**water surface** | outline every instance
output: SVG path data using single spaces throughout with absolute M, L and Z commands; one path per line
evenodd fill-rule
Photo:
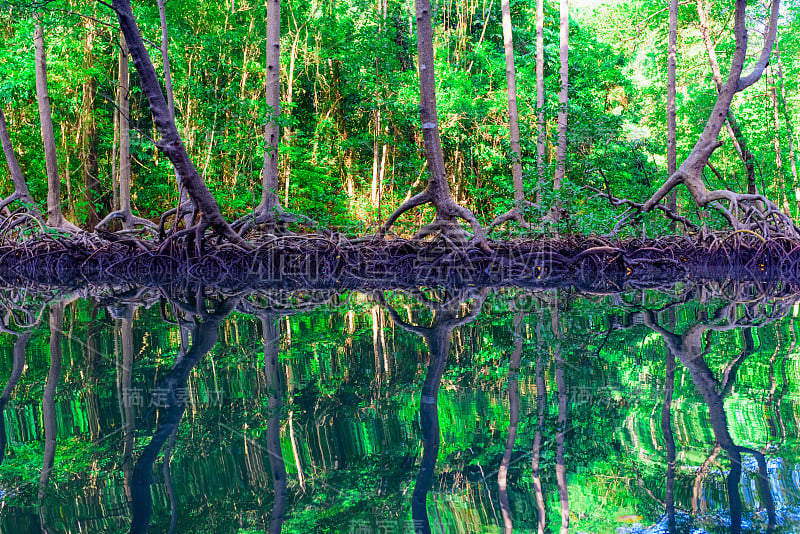
M 797 444 L 799 390 L 797 300 L 791 288 L 736 285 L 698 287 L 682 284 L 663 292 L 635 289 L 609 294 L 583 294 L 568 289 L 529 291 L 523 289 L 346 293 L 302 291 L 229 296 L 208 294 L 202 289 L 147 289 L 83 298 L 61 293 L 2 292 L 4 334 L 0 334 L 0 385 L 7 384 L 1 398 L 0 532 L 520 532 L 800 532 L 800 451 Z

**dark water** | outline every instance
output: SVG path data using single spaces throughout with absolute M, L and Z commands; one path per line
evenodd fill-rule
M 294 292 L 222 297 L 187 291 L 174 295 L 160 288 L 87 298 L 3 291 L 0 379 L 4 424 L 0 444 L 0 532 L 333 532 L 356 533 L 429 532 L 588 532 L 800 532 L 799 365 L 797 295 L 776 286 L 766 298 L 760 288 L 730 284 L 723 287 L 677 286 L 666 292 L 632 290 L 618 294 L 586 295 L 564 289 L 528 293 L 520 289 L 357 293 Z

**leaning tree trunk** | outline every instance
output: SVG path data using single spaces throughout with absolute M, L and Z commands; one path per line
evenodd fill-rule
M 426 160 L 429 174 L 429 179 L 426 189 L 403 203 L 386 221 L 379 232 L 382 237 L 402 213 L 410 209 L 423 204 L 430 203 L 435 207 L 436 219 L 417 233 L 415 238 L 420 239 L 439 231 L 445 240 L 460 244 L 466 241 L 467 234 L 457 222 L 458 217 L 470 223 L 474 233 L 474 242 L 489 252 L 483 228 L 471 211 L 457 204 L 452 196 L 447 179 L 438 123 L 438 116 L 435 89 L 435 68 L 433 48 L 433 35 L 430 0 L 415 0 L 420 90 L 420 114 Z
M 169 56 L 169 38 L 166 14 L 166 0 L 157 0 L 161 29 L 161 41 L 160 50 L 164 74 L 164 83 L 166 95 L 167 105 L 172 116 L 175 118 L 174 90 L 171 72 Z M 181 212 L 187 212 L 183 217 L 184 223 L 187 228 L 191 225 L 193 219 L 191 202 L 185 189 L 179 186 L 179 192 L 178 209 L 176 213 L 176 222 L 180 218 Z
M 726 123 L 726 130 L 733 143 L 734 147 L 744 166 L 745 170 L 748 194 L 756 194 L 755 171 L 755 158 L 748 148 L 747 143 L 741 128 L 736 120 L 732 110 L 729 110 Z M 723 87 L 724 83 L 715 48 L 715 44 L 711 36 L 708 20 L 707 9 L 703 0 L 697 0 L 697 10 L 701 33 L 706 50 L 717 92 Z M 669 171 L 670 175 L 674 174 L 675 168 Z
M 45 155 L 45 162 L 48 181 L 47 210 L 47 225 L 54 228 L 77 233 L 80 229 L 65 219 L 61 210 L 60 187 L 60 179 L 58 168 L 56 145 L 53 130 L 52 115 L 47 85 L 46 53 L 44 46 L 43 29 L 41 25 L 41 14 L 37 12 L 34 16 L 35 23 L 34 34 L 35 64 L 35 82 L 41 132 Z
M 521 158 L 520 133 L 517 100 L 515 64 L 513 42 L 513 31 L 511 20 L 509 0 L 502 0 L 501 4 L 507 85 L 507 93 L 510 131 L 510 143 L 512 162 L 512 175 L 514 190 L 514 207 L 504 214 L 497 217 L 491 224 L 491 228 L 510 220 L 516 221 L 524 228 L 532 228 L 531 224 L 527 223 L 524 217 L 524 208 L 531 205 L 525 199 Z
M 0 209 L 4 208 L 14 201 L 19 200 L 33 210 L 37 217 L 41 217 L 30 193 L 27 184 L 16 157 L 8 131 L 5 116 L 2 109 L 0 107 L 0 140 L 9 170 L 12 182 L 14 186 L 14 193 L 8 197 L 0 201 Z
M 782 213 L 778 207 L 763 195 L 737 193 L 727 190 L 710 190 L 704 185 L 702 173 L 711 155 L 721 144 L 717 139 L 729 113 L 734 95 L 752 85 L 760 78 L 768 62 L 775 39 L 779 9 L 779 0 L 773 0 L 768 27 L 761 52 L 750 74 L 742 76 L 743 66 L 747 53 L 746 0 L 736 0 L 734 18 L 735 48 L 728 78 L 718 93 L 717 100 L 701 135 L 690 153 L 680 166 L 650 198 L 640 207 L 643 212 L 651 211 L 677 185 L 684 183 L 698 206 L 703 207 L 710 205 L 721 213 L 735 230 L 761 231 L 765 234 L 795 237 L 800 237 L 800 232 L 789 217 Z M 720 201 L 726 201 L 730 204 L 725 208 Z
M 147 97 L 155 127 L 162 138 L 155 142 L 157 147 L 169 158 L 178 180 L 186 190 L 196 207 L 202 214 L 200 223 L 188 229 L 175 233 L 173 238 L 186 233 L 194 233 L 196 244 L 199 246 L 204 231 L 210 227 L 218 234 L 236 244 L 242 245 L 246 244 L 242 239 L 230 226 L 222 215 L 218 204 L 197 171 L 187 152 L 165 99 L 157 76 L 131 8 L 130 0 L 112 0 L 112 7 L 116 13 L 132 59 L 139 75 L 142 90 Z

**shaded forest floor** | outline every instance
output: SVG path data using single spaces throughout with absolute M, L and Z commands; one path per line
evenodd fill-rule
M 139 238 L 108 240 L 91 233 L 72 237 L 44 235 L 0 245 L 0 282 L 13 287 L 76 287 L 85 285 L 120 284 L 149 285 L 177 284 L 202 285 L 235 291 L 245 289 L 364 289 L 426 287 L 458 288 L 471 286 L 486 287 L 516 286 L 529 288 L 574 286 L 579 289 L 597 291 L 618 291 L 624 288 L 667 286 L 686 279 L 800 282 L 800 243 L 785 239 L 767 241 L 754 234 L 736 233 L 723 236 L 709 235 L 701 239 L 674 237 L 610 241 L 596 237 L 577 236 L 555 239 L 490 241 L 491 253 L 468 244 L 461 246 L 439 240 L 430 241 L 366 238 L 351 240 L 341 235 L 263 236 L 251 242 L 252 250 L 207 241 L 198 253 L 197 247 L 172 247 L 167 251 L 142 246 Z

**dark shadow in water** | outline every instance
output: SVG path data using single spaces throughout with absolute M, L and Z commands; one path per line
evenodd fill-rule
M 416 291 L 411 294 L 434 312 L 432 324 L 426 327 L 413 325 L 400 318 L 399 314 L 380 297 L 393 322 L 402 329 L 420 335 L 429 349 L 430 357 L 425 381 L 421 391 L 420 414 L 420 423 L 423 436 L 423 452 L 412 495 L 412 515 L 415 534 L 431 534 L 430 522 L 427 513 L 427 496 L 432 484 L 440 443 L 440 437 L 438 411 L 438 391 L 446 366 L 453 330 L 457 327 L 467 324 L 475 320 L 480 312 L 488 290 L 463 289 L 455 292 L 445 291 L 441 300 L 436 300 Z M 468 314 L 459 318 L 463 303 L 470 299 L 475 299 Z
M 764 455 L 759 451 L 739 446 L 734 443 L 730 434 L 724 406 L 724 399 L 730 392 L 735 380 L 736 372 L 746 357 L 754 351 L 754 345 L 751 328 L 738 326 L 734 316 L 736 308 L 730 304 L 719 310 L 709 324 L 694 324 L 682 335 L 678 335 L 665 329 L 659 325 L 655 313 L 651 311 L 644 311 L 644 323 L 663 337 L 668 351 L 679 359 L 689 372 L 695 386 L 702 396 L 709 409 L 709 416 L 716 443 L 729 455 L 730 469 L 726 481 L 730 512 L 730 533 L 739 534 L 742 528 L 742 503 L 739 488 L 741 477 L 741 453 L 750 453 L 756 458 L 759 476 L 759 491 L 762 504 L 767 511 L 768 521 L 767 532 L 773 532 L 776 524 L 775 507 L 770 488 Z M 721 374 L 720 380 L 715 379 L 712 372 L 704 360 L 703 343 L 705 334 L 711 330 L 718 331 L 735 329 L 741 327 L 744 348 L 741 353 L 731 360 Z
M 181 394 L 186 388 L 191 370 L 200 362 L 217 343 L 220 325 L 235 307 L 240 299 L 230 298 L 219 303 L 213 313 L 200 312 L 201 321 L 196 323 L 192 333 L 192 345 L 183 358 L 178 361 L 167 375 L 160 379 L 156 388 L 158 399 L 152 404 L 164 407 L 159 415 L 158 423 L 152 438 L 134 465 L 129 484 L 130 506 L 132 514 L 130 533 L 146 533 L 151 519 L 153 506 L 150 486 L 153 482 L 153 466 L 162 448 L 175 433 L 186 408 L 185 400 Z M 170 523 L 176 523 L 174 517 Z

